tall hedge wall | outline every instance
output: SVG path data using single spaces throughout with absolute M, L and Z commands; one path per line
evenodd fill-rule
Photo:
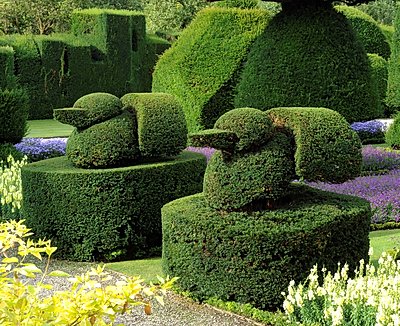
M 157 163 L 110 169 L 76 169 L 64 156 L 29 164 L 22 169 L 23 214 L 26 218 L 26 223 L 33 231 L 37 237 L 52 239 L 52 244 L 58 247 L 58 257 L 71 260 L 84 261 L 120 259 L 129 259 L 149 256 L 160 253 L 161 239 L 161 207 L 174 199 L 201 191 L 203 175 L 206 165 L 206 158 L 198 153 L 184 152 L 173 160 Z
M 377 54 L 386 59 L 390 58 L 390 46 L 388 41 L 385 35 L 379 25 L 372 17 L 360 10 L 354 7 L 345 6 L 344 4 L 339 6 L 335 6 L 336 10 L 344 14 L 349 21 L 357 36 L 367 53 L 373 53 Z
M 157 56 L 169 45 L 155 37 L 147 38 L 145 32 L 145 20 L 143 14 L 133 11 L 88 9 L 77 11 L 73 14 L 71 34 L 63 34 L 48 36 L 16 35 L 0 37 L 0 46 L 5 45 L 11 46 L 15 52 L 14 72 L 20 83 L 28 92 L 30 100 L 30 119 L 38 119 L 51 118 L 53 108 L 70 107 L 80 97 L 86 94 L 96 92 L 106 92 L 114 94 L 119 97 L 128 92 L 142 92 L 149 91 L 151 87 L 151 73 L 156 61 Z
M 372 76 L 373 86 L 378 97 L 379 102 L 377 104 L 381 106 L 385 116 L 390 116 L 393 112 L 391 108 L 386 105 L 386 98 L 388 79 L 388 62 L 382 57 L 376 54 L 370 53 L 369 52 L 368 57 L 370 63 Z
M 157 63 L 153 77 L 153 91 L 170 93 L 176 96 L 181 102 L 185 112 L 189 132 L 193 132 L 207 128 L 211 128 L 219 116 L 233 108 L 234 89 L 238 81 L 249 48 L 252 43 L 262 32 L 270 20 L 271 16 L 267 11 L 214 8 L 207 8 L 200 12 L 197 17 L 182 33 L 178 40 L 161 57 Z
M 261 109 L 269 109 L 275 107 L 324 107 L 332 109 L 340 113 L 350 122 L 368 120 L 383 116 L 377 105 L 377 97 L 373 90 L 368 59 L 364 49 L 351 28 L 347 19 L 341 14 L 336 12 L 330 4 L 322 2 L 314 4 L 299 6 L 295 4 L 283 3 L 281 12 L 275 15 L 262 34 L 251 47 L 250 53 L 237 88 L 237 95 L 235 99 L 235 107 L 241 107 L 248 106 Z
M 245 211 L 227 213 L 212 209 L 208 206 L 202 193 L 172 201 L 162 208 L 163 245 L 163 269 L 166 274 L 180 277 L 178 283 L 182 290 L 188 291 L 200 300 L 215 296 L 223 300 L 249 303 L 262 309 L 279 308 L 284 298 L 280 293 L 287 290 L 289 280 L 304 281 L 313 265 L 325 266 L 328 270 L 336 271 L 338 262 L 349 264 L 350 271 L 354 270 L 360 259 L 368 260 L 369 238 L 369 227 L 371 216 L 370 204 L 364 199 L 324 192 L 310 188 L 296 187 L 284 201 L 284 205 L 278 209 L 251 212 Z
M 388 74 L 387 104 L 394 110 L 398 110 L 400 107 L 400 51 L 400 7 L 398 6 L 396 10 L 396 14 L 394 22 L 395 31 L 392 38 L 392 47 L 391 56 L 389 61 Z
M 12 86 L 13 79 L 14 65 L 14 52 L 12 48 L 13 47 L 5 46 L 0 46 L 0 89 Z

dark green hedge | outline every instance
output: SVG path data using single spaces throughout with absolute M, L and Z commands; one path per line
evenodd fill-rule
M 385 134 L 385 141 L 391 148 L 396 149 L 400 149 L 400 113 L 397 113 L 392 124 L 389 127 Z
M 207 8 L 200 12 L 192 22 L 182 33 L 177 41 L 162 55 L 157 63 L 153 77 L 153 91 L 170 93 L 176 96 L 184 108 L 189 132 L 193 132 L 212 127 L 219 116 L 233 108 L 234 89 L 238 81 L 249 47 L 258 35 L 263 31 L 271 16 L 267 11 L 214 8 Z
M 175 97 L 169 94 L 161 93 L 130 93 L 125 95 L 121 99 L 122 103 L 126 110 L 131 110 L 136 117 L 138 138 L 140 153 L 143 158 L 151 158 L 170 157 L 176 155 L 186 147 L 187 139 L 187 128 L 183 109 Z
M 294 172 L 294 166 L 292 156 L 292 145 L 289 138 L 285 135 L 281 133 L 277 133 L 274 138 L 264 146 L 260 146 L 257 151 L 239 152 L 235 152 L 227 158 L 221 151 L 217 151 L 211 158 L 207 167 L 204 179 L 204 195 L 207 202 L 212 208 L 227 210 L 234 210 L 247 208 L 262 205 L 262 201 L 269 200 L 267 206 L 272 206 L 273 201 L 281 198 L 285 193 L 290 182 L 293 178 Z
M 339 12 L 343 13 L 349 21 L 357 36 L 367 53 L 372 53 L 377 54 L 386 59 L 390 58 L 390 45 L 385 35 L 382 31 L 379 25 L 372 17 L 360 10 L 355 7 L 351 7 L 343 5 L 339 5 L 334 8 Z
M 57 109 L 54 110 L 54 118 L 59 121 L 65 124 L 69 124 L 79 129 L 83 129 L 104 121 L 120 114 L 122 110 L 122 103 L 120 99 L 112 94 L 104 93 L 93 93 L 80 97 L 74 104 L 73 108 Z
M 16 89 L 0 89 L 0 143 L 17 143 L 21 141 L 27 131 L 28 103 L 28 97 L 24 89 L 14 88 Z
M 382 116 L 383 112 L 379 111 L 377 98 L 372 86 L 371 73 L 367 56 L 360 42 L 351 28 L 346 18 L 341 14 L 336 12 L 330 4 L 321 2 L 317 5 L 299 6 L 283 3 L 281 12 L 275 15 L 263 32 L 251 46 L 250 52 L 238 86 L 235 101 L 235 107 L 252 107 L 262 109 L 287 106 L 292 107 L 325 107 L 340 112 L 349 122 L 369 120 Z
M 245 151 L 256 147 L 260 147 L 273 137 L 275 130 L 270 119 L 266 114 L 259 110 L 251 108 L 239 108 L 227 112 L 216 121 L 214 128 L 233 132 L 238 136 L 239 140 L 235 149 L 237 151 Z
M 201 300 L 211 297 L 243 303 L 249 303 L 261 309 L 279 308 L 283 300 L 282 291 L 286 291 L 290 279 L 300 283 L 305 280 L 314 264 L 325 266 L 328 270 L 336 271 L 338 262 L 349 264 L 349 270 L 352 271 L 358 266 L 360 258 L 368 261 L 369 239 L 369 227 L 371 215 L 370 204 L 365 199 L 325 192 L 298 185 L 293 188 L 280 209 L 250 212 L 221 212 L 209 208 L 202 194 L 181 198 L 162 207 L 163 259 L 163 269 L 166 274 L 180 277 L 178 283 L 181 289 L 189 292 L 195 297 Z
M 65 156 L 41 161 L 27 165 L 22 170 L 23 212 L 27 223 L 37 237 L 51 239 L 54 246 L 58 247 L 57 253 L 59 258 L 82 261 L 121 259 L 129 259 L 149 256 L 160 253 L 161 239 L 161 207 L 174 199 L 201 191 L 206 161 L 204 156 L 198 153 L 184 152 L 174 160 L 160 163 L 146 164 L 113 169 L 101 169 L 91 170 L 74 168 Z
M 259 1 L 257 0 L 225 0 L 221 1 L 218 1 L 211 5 L 218 7 L 233 8 L 248 9 L 254 9 L 259 8 Z
M 392 108 L 393 111 L 398 110 L 400 107 L 400 51 L 400 7 L 397 7 L 395 19 L 393 24 L 395 29 L 392 39 L 392 47 L 391 56 L 389 61 L 388 72 L 388 81 L 387 102 L 388 106 Z
M 89 93 L 100 92 L 106 92 L 121 96 L 129 92 L 141 92 L 150 91 L 152 78 L 151 73 L 158 56 L 168 45 L 154 37 L 150 40 L 146 39 L 144 14 L 132 11 L 88 9 L 74 12 L 71 34 L 57 34 L 49 36 L 18 35 L 0 36 L 0 46 L 8 45 L 14 49 L 14 73 L 21 85 L 27 89 L 30 101 L 30 119 L 52 118 L 53 108 L 70 107 L 80 97 Z M 0 58 L 0 71 L 4 70 Z
M 9 143 L 0 143 L 0 162 L 3 161 L 1 165 L 0 163 L 0 169 L 3 163 L 3 165 L 8 165 L 7 160 L 7 158 L 11 155 L 14 159 L 15 160 L 22 160 L 24 155 L 19 151 L 17 150 L 13 144 Z
M 296 145 L 295 160 L 297 176 L 308 180 L 316 180 L 332 182 L 342 182 L 360 175 L 362 159 L 361 148 L 361 143 L 358 136 L 351 129 L 344 117 L 332 110 L 321 108 L 277 108 L 267 111 L 267 113 L 277 128 L 283 128 L 288 133 L 294 136 Z
M 67 143 L 66 154 L 69 160 L 78 167 L 85 168 L 102 168 L 128 165 L 140 157 L 139 146 L 137 136 L 137 127 L 135 122 L 135 118 L 130 112 L 125 112 L 120 115 L 104 122 L 94 125 L 86 129 L 82 130 L 75 129 L 70 136 Z
M 14 52 L 12 48 L 13 47 L 5 46 L 0 46 L 0 89 L 9 88 L 13 88 L 15 80 L 14 79 Z
M 388 77 L 388 62 L 382 57 L 376 54 L 370 54 L 369 52 L 368 57 L 370 63 L 372 76 L 373 86 L 378 97 L 378 105 L 381 106 L 385 116 L 389 117 L 393 112 L 386 104 L 387 83 Z

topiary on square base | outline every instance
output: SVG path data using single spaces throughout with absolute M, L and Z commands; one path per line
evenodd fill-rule
M 160 253 L 161 239 L 161 206 L 177 198 L 193 194 L 201 191 L 203 175 L 206 165 L 206 158 L 201 154 L 188 152 L 184 152 L 178 156 L 168 161 L 149 164 L 140 164 L 126 167 L 102 169 L 84 169 L 75 167 L 64 157 L 49 159 L 27 165 L 22 170 L 23 208 L 27 224 L 39 238 L 52 239 L 52 243 L 58 247 L 58 257 L 69 260 L 84 261 L 122 259 L 130 259 L 149 256 Z
M 324 192 L 303 185 L 293 184 L 276 210 L 227 212 L 210 208 L 202 193 L 173 201 L 162 208 L 163 238 L 163 267 L 166 274 L 180 276 L 179 283 L 182 290 L 189 291 L 192 295 L 200 300 L 211 297 L 216 297 L 225 300 L 251 304 L 262 309 L 277 308 L 283 301 L 282 291 L 286 291 L 290 280 L 303 281 L 314 264 L 336 271 L 338 262 L 348 263 L 351 272 L 357 266 L 360 258 L 368 259 L 369 240 L 368 235 L 371 215 L 370 204 L 365 200 L 355 197 Z

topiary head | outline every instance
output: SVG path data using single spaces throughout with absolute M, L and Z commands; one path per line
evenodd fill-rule
M 91 93 L 80 98 L 75 102 L 72 108 L 54 109 L 54 118 L 62 123 L 69 124 L 79 129 L 84 129 L 119 115 L 122 111 L 122 101 L 117 97 L 108 93 Z
M 238 108 L 227 112 L 218 119 L 214 125 L 214 129 L 204 131 L 190 135 L 193 146 L 204 147 L 212 147 L 227 152 L 244 152 L 254 150 L 261 147 L 265 144 L 273 137 L 275 130 L 269 117 L 260 110 L 252 108 Z

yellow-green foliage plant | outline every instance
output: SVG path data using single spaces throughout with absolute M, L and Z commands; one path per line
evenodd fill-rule
M 284 304 L 284 309 L 291 321 L 308 325 L 345 326 L 349 325 L 372 326 L 391 326 L 400 325 L 400 260 L 396 260 L 390 255 L 384 252 L 379 260 L 377 269 L 373 264 L 365 264 L 362 259 L 353 279 L 348 276 L 349 269 L 346 264 L 333 275 L 322 268 L 324 276 L 322 283 L 319 282 L 319 274 L 318 267 L 314 266 L 304 284 L 295 285 L 294 280 L 290 283 Z M 369 253 L 372 254 L 372 248 Z
M 4 220 L 10 217 L 18 217 L 21 208 L 22 198 L 21 167 L 27 164 L 27 159 L 26 155 L 22 160 L 15 160 L 11 155 L 7 158 L 6 162 L 0 161 L 0 220 Z
M 50 241 L 39 240 L 35 242 L 27 238 L 32 234 L 22 221 L 17 222 L 13 220 L 0 224 L 0 255 L 2 259 L 0 265 L 0 325 L 5 326 L 24 325 L 28 326 L 57 325 L 113 325 L 117 316 L 121 314 L 130 313 L 134 306 L 142 305 L 148 315 L 151 311 L 151 306 L 153 299 L 163 305 L 163 297 L 167 289 L 171 287 L 176 278 L 164 280 L 160 278 L 161 285 L 157 286 L 151 285 L 147 287 L 139 277 L 128 278 L 123 277 L 113 285 L 105 285 L 111 278 L 110 274 L 104 271 L 104 267 L 99 266 L 86 273 L 79 276 L 73 277 L 61 271 L 48 272 L 50 258 L 57 247 L 52 247 Z M 70 290 L 52 291 L 47 295 L 42 292 L 52 290 L 52 285 L 46 282 L 46 276 L 67 277 L 71 284 Z M 33 263 L 28 262 L 30 255 L 40 260 L 47 256 L 47 263 L 43 271 Z

